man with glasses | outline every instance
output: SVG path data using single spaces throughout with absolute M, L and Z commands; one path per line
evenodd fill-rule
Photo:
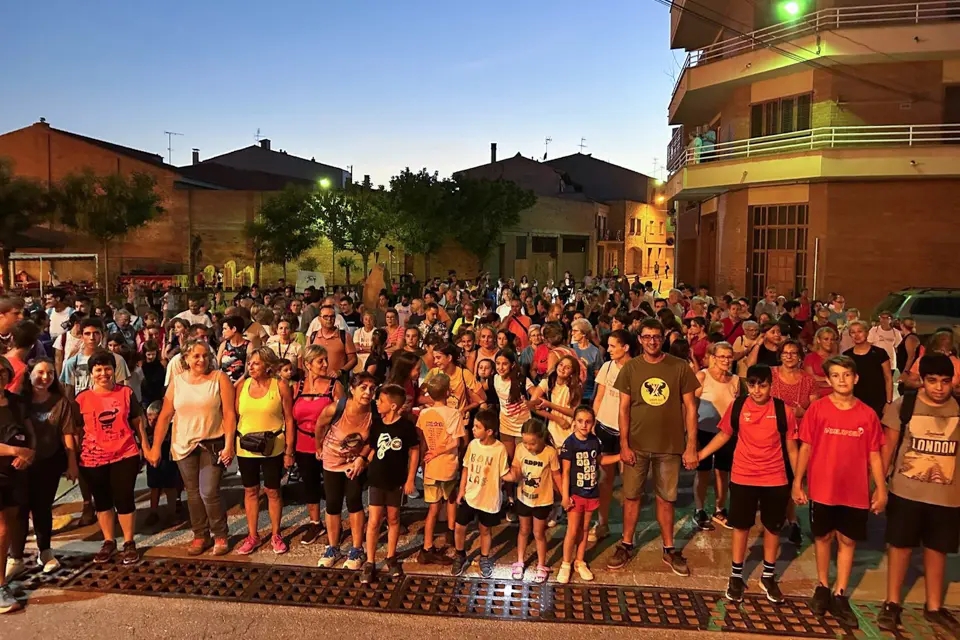
M 320 326 L 316 332 L 310 336 L 310 343 L 323 346 L 327 350 L 328 368 L 328 377 L 337 378 L 343 371 L 350 372 L 357 366 L 358 359 L 355 345 L 349 332 L 336 326 L 337 318 L 335 307 L 331 304 L 324 304 L 320 309 L 318 318 Z
M 455 321 L 452 328 L 452 336 L 457 336 L 460 328 L 462 327 L 466 327 L 470 329 L 475 329 L 477 324 L 477 319 L 475 315 L 475 306 L 473 302 L 465 302 L 462 306 L 462 316 Z
M 662 560 L 678 575 L 689 576 L 687 560 L 674 548 L 674 504 L 676 500 L 681 463 L 689 469 L 697 468 L 697 408 L 695 394 L 700 385 L 688 362 L 662 352 L 664 329 L 658 320 L 649 318 L 642 321 L 639 338 L 643 353 L 623 366 L 614 386 L 620 393 L 619 417 L 621 458 L 623 465 L 624 526 L 623 537 L 608 565 L 611 570 L 624 567 L 631 557 L 643 490 L 648 471 L 652 466 L 656 493 L 656 516 L 660 527 L 663 546 Z

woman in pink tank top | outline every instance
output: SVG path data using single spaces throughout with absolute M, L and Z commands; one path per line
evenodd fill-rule
M 318 540 L 324 529 L 321 518 L 320 503 L 323 498 L 323 469 L 321 461 L 317 459 L 315 438 L 317 422 L 323 410 L 344 396 L 342 385 L 337 381 L 327 377 L 328 362 L 326 349 L 320 345 L 309 345 L 303 355 L 303 359 L 306 376 L 294 389 L 293 417 L 296 425 L 295 440 L 295 460 L 302 479 L 310 521 L 300 542 L 306 545 L 312 544 Z

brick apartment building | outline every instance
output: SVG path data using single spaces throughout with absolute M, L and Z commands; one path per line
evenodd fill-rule
M 89 169 L 99 174 L 144 172 L 153 175 L 164 198 L 164 215 L 110 245 L 110 277 L 133 272 L 176 275 L 223 270 L 226 287 L 252 282 L 253 254 L 243 230 L 247 222 L 253 220 L 264 199 L 289 183 L 309 184 L 325 178 L 340 186 L 351 178 L 348 171 L 272 150 L 268 141 L 200 162 L 199 150 L 194 150 L 194 164 L 179 168 L 165 163 L 162 156 L 61 130 L 41 121 L 24 128 L 0 135 L 0 157 L 12 159 L 16 174 L 54 183 L 71 173 Z M 17 247 L 21 251 L 97 253 L 103 263 L 102 246 L 83 235 L 52 227 L 55 243 L 45 242 L 43 247 Z M 94 281 L 97 277 L 93 262 L 58 261 L 53 268 L 61 280 Z M 323 243 L 310 253 L 318 258 L 329 282 L 337 279 L 329 243 Z M 34 277 L 46 277 L 47 261 L 41 276 L 38 262 L 17 262 L 17 269 L 24 269 Z M 279 267 L 265 267 L 261 278 L 267 283 L 279 276 Z M 191 245 L 200 249 L 200 259 L 191 266 Z
M 851 305 L 869 309 L 891 291 L 906 286 L 960 286 L 960 277 L 952 267 L 960 250 L 960 239 L 952 227 L 960 212 L 960 120 L 960 4 L 957 0 L 880 5 L 854 1 L 794 3 L 799 15 L 787 15 L 784 3 L 743 0 L 706 0 L 697 7 L 675 6 L 671 11 L 671 47 L 689 51 L 669 105 L 669 123 L 675 127 L 668 152 L 669 179 L 664 190 L 677 214 L 677 276 L 686 282 L 758 296 L 768 283 L 787 295 L 807 287 L 818 299 L 841 290 Z

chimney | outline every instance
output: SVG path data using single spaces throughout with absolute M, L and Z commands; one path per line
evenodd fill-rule
M 369 188 L 370 188 L 371 184 L 370 174 L 365 174 L 363 179 L 363 183 L 364 187 Z
M 199 150 L 198 148 L 193 148 L 192 151 L 192 165 L 196 165 L 200 163 Z
M 266 138 L 264 138 L 259 141 L 261 148 L 270 151 L 271 149 L 271 143 L 270 139 Z
M 497 144 L 496 142 L 492 142 L 490 147 L 491 151 L 491 163 L 496 163 L 497 161 Z

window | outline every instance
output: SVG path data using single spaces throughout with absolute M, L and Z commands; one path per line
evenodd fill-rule
M 532 249 L 533 253 L 540 253 L 557 254 L 557 237 L 536 236 L 532 236 Z
M 913 304 L 910 311 L 911 315 L 935 316 L 953 318 L 960 318 L 960 297 L 949 297 L 942 296 L 938 297 L 919 297 Z
M 660 222 L 659 225 L 659 234 L 664 234 L 664 222 Z
M 811 112 L 812 94 L 805 94 L 798 96 L 788 97 L 751 105 L 751 137 L 758 137 L 811 129 Z
M 630 222 L 630 234 L 632 235 L 636 235 L 636 219 L 631 217 Z
M 587 249 L 588 239 L 584 237 L 563 237 L 563 253 L 586 253 Z
M 527 258 L 527 236 L 516 236 L 516 259 L 522 260 Z
M 766 286 L 771 285 L 777 286 L 779 294 L 790 296 L 807 287 L 807 240 L 809 217 L 809 207 L 806 203 L 785 205 L 753 206 L 748 209 L 748 267 L 752 297 L 760 297 Z

